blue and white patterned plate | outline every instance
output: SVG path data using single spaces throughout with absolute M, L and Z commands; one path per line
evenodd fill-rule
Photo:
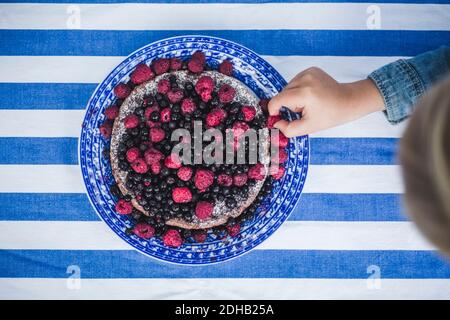
M 88 196 L 97 213 L 117 235 L 137 250 L 152 257 L 169 262 L 190 265 L 201 265 L 221 262 L 238 256 L 248 252 L 270 236 L 287 218 L 299 199 L 306 178 L 309 160 L 309 141 L 307 136 L 291 139 L 288 148 L 289 159 L 286 165 L 286 172 L 282 180 L 275 183 L 271 195 L 264 200 L 252 219 L 245 222 L 239 235 L 233 238 L 220 239 L 210 235 L 205 243 L 186 243 L 178 248 L 170 248 L 163 245 L 161 240 L 154 238 L 145 240 L 133 235 L 126 234 L 126 229 L 132 225 L 128 217 L 116 214 L 114 208 L 116 200 L 110 193 L 108 186 L 114 182 L 109 161 L 103 157 L 102 152 L 107 143 L 100 136 L 98 127 L 104 120 L 104 109 L 114 101 L 113 88 L 120 82 L 127 82 L 131 71 L 140 63 L 163 57 L 187 57 L 197 50 L 204 52 L 210 65 L 216 65 L 226 58 L 231 60 L 235 70 L 235 76 L 249 87 L 261 98 L 271 97 L 278 93 L 287 83 L 281 75 L 268 63 L 252 51 L 238 44 L 223 39 L 206 36 L 180 36 L 157 41 L 134 52 L 115 68 L 97 88 L 88 103 L 79 141 L 79 161 Z M 295 117 L 290 113 L 287 117 Z

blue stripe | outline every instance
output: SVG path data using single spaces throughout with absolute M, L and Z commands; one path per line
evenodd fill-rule
M 0 83 L 0 109 L 11 109 L 20 110 L 31 109 L 63 109 L 67 110 L 84 109 L 97 84 L 82 84 L 72 83 L 68 84 L 56 83 Z
M 268 55 L 333 55 L 356 56 L 413 56 L 440 46 L 450 42 L 450 31 L 401 31 L 379 30 L 219 30 L 211 30 L 127 31 L 70 30 L 0 30 L 0 55 L 76 55 L 109 56 L 124 56 L 147 44 L 167 37 L 190 34 L 201 34 L 220 37 L 237 42 L 261 54 Z
M 372 138 L 315 138 L 311 140 L 311 163 L 315 165 L 383 165 L 396 164 L 396 152 L 398 139 Z M 23 138 L 15 137 L 13 138 L 0 138 L 0 164 L 60 164 L 73 165 L 78 163 L 77 154 L 77 138 Z
M 88 199 L 86 194 L 64 193 L 0 193 L 0 202 L 2 205 L 0 209 L 0 220 L 7 221 L 101 221 L 95 212 Z
M 401 195 L 397 194 L 302 194 L 299 202 L 289 217 L 289 221 L 406 221 L 401 204 Z M 85 194 L 33 193 L 0 193 L 0 220 L 7 221 L 100 221 Z
M 407 218 L 404 213 L 400 194 L 323 194 L 319 193 L 315 194 L 303 193 L 299 202 L 293 211 L 289 219 L 295 221 L 405 221 Z
M 0 164 L 60 164 L 73 165 L 78 163 L 77 150 L 77 138 L 0 138 Z
M 191 3 L 243 3 L 247 4 L 256 3 L 407 3 L 416 4 L 414 3 L 423 4 L 446 4 L 450 2 L 447 0 L 379 0 L 375 2 L 368 0 L 295 0 L 0 0 L 0 3 L 77 3 L 81 4 L 88 3 L 98 4 L 119 3 Z
M 383 165 L 388 165 L 397 164 L 396 152 L 399 139 L 393 138 L 311 138 L 311 164 L 328 165 L 368 165 L 372 164 Z
M 17 250 L 0 250 L 0 277 L 55 278 L 67 278 L 66 270 L 69 265 L 79 265 L 82 278 L 237 278 L 315 278 L 364 279 L 368 277 L 367 268 L 372 265 L 380 266 L 381 277 L 385 279 L 440 278 L 450 278 L 450 264 L 431 252 L 417 251 L 316 251 L 272 250 L 254 251 L 231 261 L 215 265 L 203 266 L 179 266 L 163 263 L 147 257 L 135 251 L 85 251 Z

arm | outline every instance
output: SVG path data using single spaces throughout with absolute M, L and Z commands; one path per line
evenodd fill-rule
M 398 60 L 375 71 L 366 79 L 350 83 L 339 83 L 319 68 L 310 68 L 298 74 L 283 90 L 269 102 L 269 111 L 272 116 L 278 114 L 281 107 L 285 106 L 295 112 L 302 112 L 302 119 L 289 122 L 282 120 L 274 125 L 289 137 L 311 133 L 342 124 L 356 119 L 373 112 L 385 110 L 388 120 L 392 123 L 400 122 L 411 113 L 415 102 L 431 85 L 443 77 L 450 69 L 450 47 L 444 47 L 433 51 L 428 52 L 408 60 Z

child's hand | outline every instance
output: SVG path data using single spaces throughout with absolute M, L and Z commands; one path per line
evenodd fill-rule
M 303 135 L 308 134 L 342 124 L 356 119 L 373 112 L 384 110 L 384 102 L 375 84 L 369 79 L 359 81 L 351 83 L 339 83 L 321 69 L 313 67 L 299 73 L 290 82 L 279 94 L 271 99 L 269 103 L 269 111 L 270 115 L 277 115 L 281 107 L 284 106 L 295 112 L 302 112 L 302 119 L 289 122 L 285 120 L 278 121 L 274 126 L 279 129 L 288 137 Z

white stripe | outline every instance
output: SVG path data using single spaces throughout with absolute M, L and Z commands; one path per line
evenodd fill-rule
M 303 192 L 308 193 L 403 193 L 403 186 L 401 177 L 400 166 L 396 165 L 310 165 L 308 174 Z
M 125 57 L 104 56 L 100 57 L 92 56 L 0 56 L 0 82 L 13 83 L 100 83 Z M 290 80 L 299 72 L 309 67 L 314 66 L 320 67 L 341 82 L 349 82 L 366 78 L 369 73 L 382 66 L 398 59 L 408 57 L 376 57 L 356 56 L 352 57 L 340 56 L 262 56 L 280 72 L 285 79 Z
M 84 110 L 0 110 L 0 137 L 80 137 L 81 127 L 84 115 Z
M 437 4 L 377 4 L 375 8 L 372 4 L 354 3 L 302 3 L 232 4 L 156 4 L 83 4 L 79 5 L 53 4 L 0 4 L 0 29 L 65 29 L 74 28 L 102 30 L 220 30 L 233 28 L 237 30 L 250 29 L 314 29 L 347 30 L 364 30 L 375 27 L 382 29 L 409 30 L 450 30 L 450 6 Z M 182 13 L 182 20 L 175 13 Z M 375 18 L 376 24 L 371 23 Z
M 311 137 L 330 138 L 330 137 L 353 138 L 359 137 L 382 138 L 400 138 L 403 134 L 408 122 L 409 121 L 403 121 L 402 123 L 394 125 L 389 124 L 384 113 L 380 112 L 376 112 L 355 121 L 336 127 L 312 134 Z
M 308 175 L 303 192 L 308 193 L 402 193 L 403 189 L 400 172 L 400 167 L 396 165 L 310 165 Z M 81 175 L 81 171 L 78 165 L 0 165 L 0 176 L 2 179 L 0 186 L 0 192 L 13 192 L 22 193 L 27 192 L 48 193 L 84 193 L 85 191 Z
M 435 250 L 432 246 L 421 236 L 411 222 L 355 222 L 287 221 L 274 234 L 257 249 L 274 250 Z M 27 249 L 58 250 L 125 250 L 132 248 L 112 232 L 104 222 L 100 221 L 96 222 L 26 221 L 0 221 L 0 249 L 13 250 Z M 30 237 L 31 234 L 38 234 L 40 237 Z
M 380 279 L 379 285 L 371 279 L 203 279 L 83 279 L 82 269 L 79 289 L 74 289 L 74 279 L 22 278 L 0 278 L 0 299 L 178 299 L 182 300 L 187 299 L 290 299 L 450 299 L 450 279 Z

